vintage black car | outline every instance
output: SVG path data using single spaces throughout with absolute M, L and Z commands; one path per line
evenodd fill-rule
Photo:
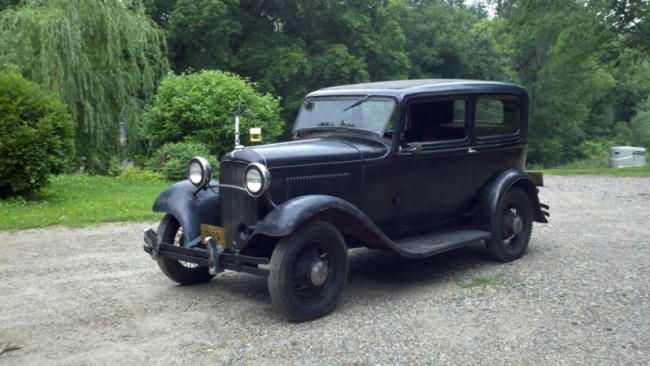
M 359 247 L 390 250 L 408 258 L 422 258 L 477 242 L 485 242 L 489 253 L 495 260 L 506 262 L 520 258 L 527 250 L 533 222 L 547 223 L 548 206 L 540 203 L 536 181 L 523 170 L 526 157 L 529 119 L 528 96 L 523 88 L 508 83 L 459 80 L 409 80 L 371 83 L 324 88 L 306 95 L 293 129 L 294 141 L 253 147 L 237 147 L 219 161 L 219 181 L 212 180 L 212 166 L 200 156 L 190 160 L 187 179 L 168 188 L 154 202 L 153 211 L 166 213 L 156 232 L 150 228 L 145 231 L 145 248 L 169 278 L 181 284 L 196 284 L 206 282 L 225 269 L 268 277 L 270 297 L 276 308 L 290 320 L 303 321 L 321 317 L 332 310 L 344 286 L 348 272 L 348 249 Z

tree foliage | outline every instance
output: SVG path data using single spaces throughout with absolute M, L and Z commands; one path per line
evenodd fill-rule
M 650 57 L 650 3 L 646 0 L 593 0 L 589 3 L 592 16 L 601 21 L 601 28 L 603 43 L 606 52 L 605 57 L 610 60 L 615 59 L 621 54 L 631 49 Z
M 0 0 L 0 11 L 7 9 L 6 8 L 18 6 L 21 0 Z
M 148 0 L 149 15 L 167 30 L 174 69 L 180 72 L 189 69 L 222 69 L 249 77 L 257 83 L 259 90 L 280 96 L 285 120 L 292 120 L 304 95 L 309 91 L 327 86 L 372 81 L 425 77 L 454 77 L 503 79 L 508 65 L 497 48 L 490 32 L 490 26 L 481 22 L 482 16 L 463 5 L 461 1 L 427 1 L 361 0 L 351 1 L 317 0 L 305 2 L 278 0 L 273 1 L 191 0 Z
M 74 124 L 68 112 L 56 94 L 43 92 L 38 85 L 23 78 L 15 69 L 0 70 L 0 152 L 0 198 L 16 195 L 28 195 L 48 184 L 50 175 L 62 173 L 69 167 L 74 154 Z
M 214 164 L 215 170 L 213 174 L 215 178 L 218 177 L 218 157 L 210 154 L 210 150 L 207 145 L 195 142 L 180 142 L 176 143 L 167 143 L 157 150 L 155 154 L 148 162 L 147 167 L 154 171 L 160 171 L 166 180 L 171 181 L 178 181 L 187 178 L 187 171 L 188 163 L 193 157 L 201 156 Z
M 262 127 L 264 143 L 274 142 L 283 132 L 283 122 L 280 117 L 279 100 L 268 94 L 263 95 L 257 92 L 249 81 L 234 74 L 218 71 L 205 70 L 197 73 L 176 75 L 169 74 L 161 83 L 153 103 L 145 113 L 146 126 L 153 148 L 159 147 L 167 143 L 190 142 L 202 143 L 208 146 L 212 154 L 219 156 L 233 149 L 235 137 L 234 118 L 239 109 L 241 113 L 241 144 L 251 145 L 247 131 L 252 127 Z
M 630 137 L 631 143 L 637 146 L 643 146 L 650 150 L 650 96 L 643 103 L 638 106 L 636 115 L 634 116 L 630 122 L 631 138 Z
M 529 90 L 532 104 L 529 162 L 544 165 L 555 165 L 586 157 L 597 146 L 618 145 L 627 143 L 625 131 L 633 113 L 633 107 L 650 93 L 647 82 L 649 77 L 647 57 L 639 57 L 641 49 L 624 46 L 626 35 L 616 31 L 611 18 L 602 14 L 613 14 L 611 6 L 616 6 L 615 2 L 594 0 L 587 3 L 583 1 L 547 0 L 499 1 L 502 10 L 495 22 L 501 23 L 500 43 L 506 44 L 511 53 L 511 65 L 517 76 L 516 80 Z
M 0 15 L 0 61 L 18 66 L 25 77 L 41 85 L 48 90 L 57 92 L 68 107 L 77 126 L 76 146 L 79 154 L 87 157 L 92 167 L 101 170 L 106 169 L 110 157 L 118 152 L 119 119 L 122 108 L 135 98 L 144 99 L 153 95 L 157 82 L 168 70 L 164 35 L 145 15 L 141 2 L 137 0 L 130 1 L 110 0 L 101 1 L 85 0 L 25 0 L 19 7 L 5 9 Z M 132 134 L 135 138 L 137 127 L 134 123 Z
M 612 144 L 632 143 L 643 106 L 650 93 L 650 1 L 639 0 L 331 0 L 294 1 L 284 0 L 112 0 L 97 2 L 89 0 L 0 0 L 0 62 L 19 64 L 25 76 L 51 90 L 59 91 L 78 124 L 77 146 L 82 154 L 92 157 L 97 165 L 120 152 L 117 138 L 119 121 L 128 122 L 128 153 L 149 155 L 151 146 L 136 137 L 145 135 L 137 115 L 140 108 L 153 97 L 158 80 L 166 71 L 165 44 L 172 69 L 184 79 L 196 70 L 220 70 L 244 76 L 258 93 L 279 96 L 281 119 L 288 122 L 294 119 L 305 93 L 330 85 L 409 78 L 470 78 L 509 81 L 524 85 L 531 97 L 531 130 L 528 163 L 540 165 L 555 165 L 594 154 Z M 220 110 L 208 108 L 215 118 L 232 117 L 235 106 L 230 102 Z M 198 126 L 187 139 L 204 139 L 213 147 L 217 142 L 200 135 Z M 169 120 L 167 140 L 179 142 L 185 137 L 171 134 L 173 121 Z M 215 135 L 232 140 L 232 126 Z M 183 119 L 178 119 L 179 131 L 187 127 Z M 206 121 L 205 111 L 196 111 Z M 207 94 L 198 97 L 214 100 Z
M 201 69 L 229 69 L 234 62 L 232 54 L 228 50 L 228 40 L 241 29 L 238 23 L 227 16 L 228 8 L 222 0 L 178 0 L 174 9 L 173 14 L 169 19 L 168 30 L 168 42 L 170 50 L 170 57 L 177 70 L 186 70 L 190 68 Z
M 496 46 L 491 27 L 486 20 L 481 18 L 463 6 L 455 6 L 449 3 L 440 1 L 409 1 L 402 11 L 402 26 L 406 35 L 406 49 L 408 49 L 412 68 L 409 74 L 409 78 L 459 78 L 497 80 L 507 79 L 507 73 L 506 58 L 502 56 Z

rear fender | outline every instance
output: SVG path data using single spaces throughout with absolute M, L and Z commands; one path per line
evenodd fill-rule
M 155 212 L 164 212 L 173 215 L 179 222 L 183 230 L 184 242 L 184 247 L 192 247 L 199 243 L 201 239 L 201 235 L 200 224 L 205 224 L 217 226 L 222 226 L 220 200 L 217 188 L 197 190 L 188 180 L 184 180 L 169 187 L 158 196 L 153 205 L 152 210 Z M 216 181 L 211 181 L 210 185 L 215 186 L 219 183 Z
M 524 190 L 528 195 L 532 204 L 533 218 L 534 222 L 547 223 L 548 221 L 543 212 L 539 199 L 535 182 L 531 176 L 521 170 L 512 168 L 505 171 L 500 174 L 485 187 L 482 191 L 484 192 L 479 198 L 478 204 L 475 213 L 472 226 L 477 229 L 488 231 L 492 231 L 492 220 L 499 204 L 507 192 L 514 187 L 518 187 Z

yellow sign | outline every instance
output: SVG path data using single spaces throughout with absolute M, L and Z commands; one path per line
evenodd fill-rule
M 201 238 L 203 243 L 207 237 L 211 237 L 215 239 L 223 248 L 226 248 L 227 244 L 226 240 L 225 229 L 221 227 L 213 226 L 205 224 L 201 224 Z
M 261 128 L 254 127 L 256 128 L 250 128 L 249 138 L 251 142 L 258 142 L 262 140 L 262 133 Z

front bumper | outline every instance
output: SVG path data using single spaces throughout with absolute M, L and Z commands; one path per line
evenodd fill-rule
M 144 251 L 151 255 L 152 259 L 157 260 L 162 258 L 166 258 L 193 263 L 208 267 L 211 274 L 216 274 L 226 269 L 238 272 L 242 272 L 265 277 L 269 276 L 270 272 L 267 268 L 258 268 L 259 265 L 265 265 L 269 263 L 269 259 L 262 257 L 241 256 L 238 252 L 232 252 L 225 250 L 212 238 L 206 238 L 206 245 L 207 249 L 197 248 L 188 248 L 161 242 L 157 234 L 151 227 L 144 231 Z

